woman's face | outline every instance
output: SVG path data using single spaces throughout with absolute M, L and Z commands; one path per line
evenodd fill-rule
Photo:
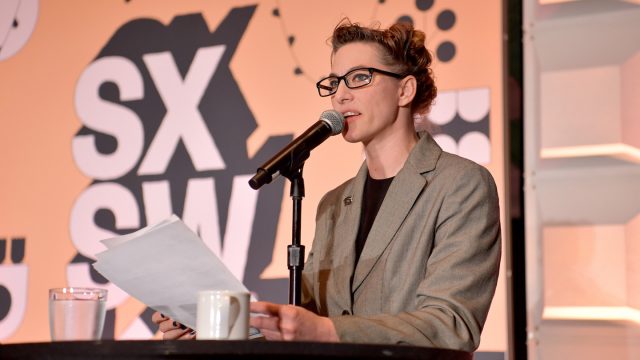
M 345 116 L 345 128 L 342 134 L 346 141 L 353 142 L 362 142 L 365 146 L 379 138 L 391 135 L 398 117 L 400 88 L 400 80 L 378 73 L 374 73 L 370 84 L 360 88 L 350 89 L 345 85 L 344 81 L 340 82 L 337 92 L 331 96 L 333 108 Z M 333 75 L 342 76 L 351 70 L 362 67 L 370 67 L 393 72 L 394 70 L 380 61 L 380 52 L 384 51 L 377 44 L 360 42 L 355 42 L 343 46 L 333 55 L 332 70 Z

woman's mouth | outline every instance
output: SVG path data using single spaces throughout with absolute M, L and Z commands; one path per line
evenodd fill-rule
M 348 112 L 343 113 L 343 115 L 345 119 L 346 120 L 353 117 L 360 115 L 361 114 L 356 112 L 350 111 L 346 111 Z

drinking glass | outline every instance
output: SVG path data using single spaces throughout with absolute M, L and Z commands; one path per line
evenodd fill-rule
M 106 310 L 107 289 L 88 288 L 68 287 L 66 288 L 54 288 L 49 290 L 49 318 L 51 337 L 53 341 L 99 340 L 102 335 Z

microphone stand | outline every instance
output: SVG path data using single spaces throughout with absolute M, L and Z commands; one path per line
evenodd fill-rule
M 301 203 L 305 193 L 304 183 L 302 175 L 304 163 L 310 156 L 310 151 L 332 135 L 336 135 L 342 131 L 344 123 L 344 116 L 335 110 L 323 112 L 320 119 L 316 123 L 260 167 L 249 181 L 249 185 L 256 190 L 266 183 L 270 183 L 279 174 L 291 181 L 290 194 L 293 202 L 292 225 L 292 243 L 287 249 L 287 265 L 290 273 L 289 290 L 289 304 L 297 306 L 301 305 L 301 292 L 302 271 L 304 267 L 304 247 L 300 243 L 301 231 Z
M 288 254 L 287 259 L 287 264 L 290 276 L 289 283 L 289 304 L 297 306 L 301 305 L 301 291 L 302 271 L 304 267 L 305 250 L 300 240 L 301 236 L 301 224 L 302 200 L 305 195 L 305 188 L 302 173 L 304 162 L 303 160 L 298 167 L 293 167 L 286 172 L 280 174 L 290 180 L 291 184 L 290 189 L 290 194 L 293 203 L 292 224 L 292 244 L 287 247 Z

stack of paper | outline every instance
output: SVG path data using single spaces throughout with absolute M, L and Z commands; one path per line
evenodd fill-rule
M 97 260 L 93 265 L 96 270 L 127 293 L 154 309 L 194 329 L 196 325 L 197 295 L 200 290 L 219 290 L 247 291 L 246 287 L 237 279 L 232 274 L 216 255 L 205 245 L 203 241 L 176 216 L 171 217 L 155 225 L 146 227 L 130 234 L 101 241 L 108 249 L 96 255 Z

